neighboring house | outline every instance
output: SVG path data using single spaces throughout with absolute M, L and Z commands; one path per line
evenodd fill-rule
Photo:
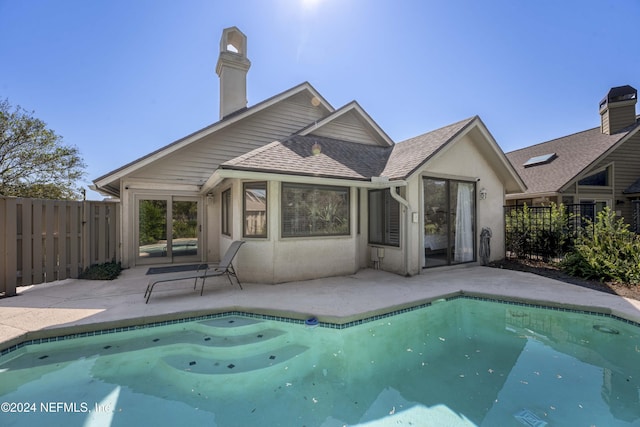
M 525 192 L 525 186 L 479 117 L 473 117 L 396 144 L 355 101 L 335 110 L 309 83 L 303 83 L 247 109 L 246 76 L 250 63 L 246 55 L 246 37 L 234 26 L 223 31 L 217 70 L 220 80 L 220 121 L 94 180 L 95 188 L 121 200 L 122 263 L 126 266 L 160 263 L 175 263 L 217 260 L 233 240 L 247 240 L 237 259 L 237 267 L 243 280 L 273 283 L 352 273 L 368 265 L 405 275 L 419 274 L 426 267 L 478 262 L 481 228 L 492 228 L 491 260 L 504 256 L 502 208 L 505 194 Z
M 507 205 L 542 205 L 552 203 L 563 204 L 595 203 L 597 212 L 607 205 L 638 231 L 637 219 L 638 201 L 640 197 L 640 122 L 636 115 L 637 90 L 630 86 L 613 87 L 600 103 L 601 126 L 595 128 L 511 152 L 507 156 L 526 184 L 527 191 L 517 194 L 507 194 Z

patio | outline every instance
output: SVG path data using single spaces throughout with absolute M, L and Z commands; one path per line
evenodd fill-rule
M 302 319 L 315 315 L 320 321 L 342 323 L 415 305 L 447 296 L 462 294 L 608 313 L 640 323 L 640 301 L 607 294 L 527 273 L 476 266 L 461 266 L 430 271 L 425 274 L 406 278 L 378 270 L 364 269 L 353 275 L 273 285 L 243 283 L 244 290 L 231 286 L 225 277 L 214 278 L 206 282 L 204 296 L 193 290 L 192 281 L 174 282 L 156 289 L 148 305 L 142 296 L 150 276 L 146 275 L 147 267 L 139 267 L 123 271 L 116 281 L 92 281 L 71 279 L 34 286 L 19 288 L 18 296 L 0 299 L 0 351 L 26 340 L 118 327 L 137 325 L 227 311 L 243 311 Z

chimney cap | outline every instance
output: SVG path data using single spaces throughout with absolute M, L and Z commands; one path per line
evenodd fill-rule
M 608 103 L 633 100 L 635 101 L 637 98 L 637 90 L 628 84 L 623 86 L 615 87 L 611 88 L 607 94 L 600 103 L 600 108 L 605 107 Z
M 247 54 L 247 38 L 245 34 L 235 26 L 231 26 L 233 27 L 225 28 L 223 31 L 220 42 L 220 52 L 229 52 L 237 54 L 246 58 Z

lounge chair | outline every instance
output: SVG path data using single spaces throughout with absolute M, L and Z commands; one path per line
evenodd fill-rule
M 152 291 L 156 284 L 182 280 L 194 279 L 194 291 L 196 288 L 198 279 L 202 279 L 201 292 L 202 297 L 205 281 L 207 278 L 226 275 L 233 287 L 233 282 L 230 276 L 234 276 L 241 290 L 243 289 L 233 266 L 232 262 L 236 255 L 241 245 L 245 243 L 244 241 L 235 241 L 234 240 L 219 263 L 211 264 L 205 264 L 206 268 L 202 268 L 196 271 L 185 272 L 177 274 L 166 275 L 159 278 L 150 280 L 145 292 L 144 297 L 148 304 Z

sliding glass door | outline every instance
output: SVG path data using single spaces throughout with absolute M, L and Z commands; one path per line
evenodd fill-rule
M 475 248 L 475 182 L 453 180 L 433 178 L 423 178 L 424 222 L 423 238 L 424 246 L 424 267 L 433 267 L 475 261 L 476 257 Z
M 195 261 L 200 259 L 200 228 L 198 210 L 199 204 L 198 199 L 173 197 L 169 196 L 151 198 L 141 197 L 137 199 L 136 219 L 137 217 L 136 237 L 138 252 L 137 258 L 139 263 L 166 263 Z

